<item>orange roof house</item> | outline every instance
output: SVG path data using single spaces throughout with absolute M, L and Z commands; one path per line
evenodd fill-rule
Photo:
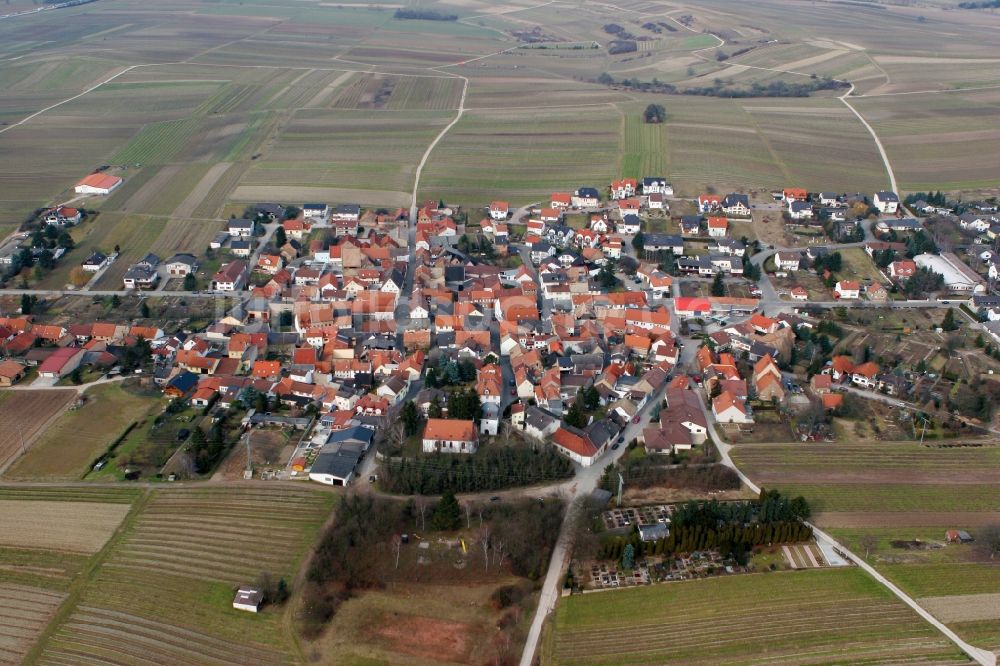
M 259 379 L 276 379 L 280 378 L 282 369 L 280 361 L 255 361 L 253 366 L 252 377 Z

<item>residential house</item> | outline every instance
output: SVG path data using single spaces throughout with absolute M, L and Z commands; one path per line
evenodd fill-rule
M 491 219 L 497 221 L 501 221 L 506 220 L 509 214 L 509 203 L 505 201 L 501 201 L 497 200 L 492 202 L 489 206 L 488 212 Z
M 745 403 L 729 391 L 724 391 L 713 399 L 712 404 L 712 409 L 713 415 L 719 423 L 740 424 L 749 424 L 754 422 L 749 410 Z
M 195 272 L 198 266 L 197 261 L 194 255 L 185 253 L 180 253 L 172 256 L 165 262 L 164 267 L 167 273 L 171 277 L 183 277 L 191 273 Z
M 474 454 L 478 447 L 478 434 L 473 420 L 428 419 L 425 428 L 422 438 L 422 449 L 424 453 L 463 453 Z
M 795 271 L 799 270 L 801 258 L 801 253 L 790 251 L 778 251 L 775 256 L 775 262 L 777 270 L 786 271 Z
M 637 180 L 630 178 L 612 181 L 610 191 L 612 200 L 618 200 L 625 199 L 635 195 L 637 191 Z
M 842 280 L 837 282 L 834 288 L 834 298 L 842 300 L 850 300 L 860 298 L 860 283 L 852 280 Z
M 708 235 L 715 238 L 725 237 L 727 235 L 729 226 L 728 220 L 726 217 L 718 216 L 710 216 L 707 223 Z
M 735 193 L 731 193 L 726 195 L 722 201 L 721 208 L 722 212 L 729 216 L 740 217 L 746 217 L 750 216 L 751 212 L 750 204 L 748 195 Z
M 880 191 L 875 193 L 873 200 L 873 206 L 883 214 L 895 214 L 899 207 L 900 202 L 898 196 L 895 192 L 887 191 Z
M 584 187 L 575 191 L 571 199 L 572 206 L 579 208 L 589 208 L 598 207 L 600 200 L 599 193 L 596 188 Z
M 240 218 L 233 218 L 228 221 L 227 230 L 231 238 L 249 238 L 253 236 L 254 224 L 252 220 Z
M 218 272 L 212 277 L 212 289 L 219 291 L 238 291 L 244 286 L 247 276 L 247 266 L 245 262 L 237 260 L 222 266 Z
M 642 180 L 642 193 L 646 195 L 655 194 L 659 194 L 668 197 L 673 196 L 674 192 L 673 187 L 663 177 L 644 177 Z
M 813 210 L 811 204 L 805 201 L 799 201 L 797 200 L 790 203 L 788 210 L 789 217 L 793 220 L 807 220 L 813 218 Z
M 707 195 L 698 195 L 697 202 L 699 212 L 704 214 L 713 213 L 720 210 L 722 205 L 722 198 L 717 195 L 705 194 Z
M 97 272 L 111 264 L 112 259 L 100 251 L 94 251 L 82 264 L 83 270 L 89 272 Z

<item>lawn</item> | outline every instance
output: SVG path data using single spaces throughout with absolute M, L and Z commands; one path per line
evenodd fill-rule
M 776 663 L 853 663 L 905 658 L 913 661 L 964 662 L 959 651 L 901 602 L 858 569 L 813 569 L 660 584 L 654 586 L 562 598 L 556 609 L 553 628 L 543 648 L 542 664 L 753 663 L 765 658 Z
M 122 388 L 119 383 L 100 385 L 87 390 L 83 395 L 85 400 L 83 406 L 66 412 L 49 427 L 27 454 L 8 470 L 6 477 L 20 479 L 72 480 L 82 477 L 113 440 L 122 434 L 130 423 L 141 418 L 163 403 L 162 398 L 143 397 Z

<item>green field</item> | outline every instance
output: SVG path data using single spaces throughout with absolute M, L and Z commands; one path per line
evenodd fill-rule
M 80 408 L 65 412 L 7 472 L 6 477 L 18 479 L 79 479 L 89 470 L 90 466 L 105 450 L 110 443 L 123 432 L 132 421 L 140 418 L 163 403 L 162 399 L 143 397 L 121 388 L 120 384 L 105 384 L 93 388 L 84 393 L 85 404 Z
M 960 652 L 912 611 L 858 569 L 825 569 L 782 573 L 758 574 L 674 583 L 563 598 L 556 608 L 552 631 L 545 642 L 542 664 L 758 663 L 763 659 L 775 663 L 873 663 L 888 659 L 942 663 L 967 663 Z

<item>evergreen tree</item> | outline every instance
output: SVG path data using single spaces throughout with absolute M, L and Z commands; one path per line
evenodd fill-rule
M 281 249 L 287 242 L 287 236 L 285 231 L 283 227 L 279 226 L 276 229 L 273 235 L 273 241 L 275 248 Z
M 953 308 L 948 308 L 944 316 L 941 326 L 942 330 L 947 332 L 957 330 L 959 325 L 955 321 Z
M 443 410 L 439 399 L 436 395 L 430 403 L 428 409 L 428 417 L 437 419 L 442 417 Z
M 447 490 L 442 496 L 440 501 L 435 508 L 431 522 L 432 527 L 436 530 L 449 531 L 458 529 L 461 525 L 461 512 L 459 504 L 453 491 Z
M 712 283 L 710 292 L 713 297 L 721 297 L 725 295 L 726 291 L 721 272 L 717 272 Z
M 404 428 L 404 432 L 407 437 L 417 434 L 419 427 L 419 414 L 415 404 L 412 400 L 408 400 L 401 411 L 401 418 Z
M 582 428 L 587 425 L 588 419 L 583 409 L 582 396 L 577 396 L 577 397 L 572 404 L 565 418 L 566 423 L 577 428 Z

